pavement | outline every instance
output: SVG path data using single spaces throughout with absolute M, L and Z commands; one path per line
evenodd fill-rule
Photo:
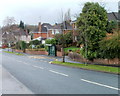
M 1 53 L 3 52 L 0 52 L 0 58 L 1 56 L 0 61 L 0 94 L 33 94 L 33 92 L 31 91 L 24 85 L 19 81 L 10 73 L 4 68 L 2 66 L 2 54 Z
M 37 94 L 118 94 L 119 89 L 120 91 L 118 84 L 118 75 L 105 73 L 91 71 L 89 70 L 85 70 L 74 68 L 67 67 L 63 66 L 54 65 L 49 63 L 51 61 L 56 59 L 60 59 L 62 58 L 50 57 L 42 55 L 32 55 L 18 56 L 13 54 L 5 53 L 3 51 L 3 56 L 2 63 L 4 68 L 10 73 L 25 86 L 34 93 Z

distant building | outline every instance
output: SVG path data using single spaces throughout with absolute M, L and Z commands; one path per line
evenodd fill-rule
M 26 41 L 24 42 L 29 43 L 31 40 L 31 36 L 28 31 L 29 30 L 26 30 L 18 28 L 19 29 L 15 30 L 12 32 L 16 40 L 16 42 L 21 40 L 22 41 Z
M 30 40 L 31 42 L 31 36 L 28 32 L 28 31 L 23 29 L 17 28 L 19 29 L 12 30 L 11 32 L 3 31 L 2 34 L 2 43 L 5 44 L 10 44 L 8 43 L 13 44 L 14 44 L 19 41 L 22 40 L 20 41 L 24 41 L 28 43 L 29 43 Z
M 69 23 L 65 22 L 62 23 L 58 23 L 57 25 L 57 23 L 54 25 L 53 26 L 48 23 L 42 23 L 44 24 L 39 23 L 38 26 L 39 27 L 32 32 L 33 34 L 33 40 L 39 40 L 43 42 L 46 40 L 44 39 L 50 39 L 55 38 L 53 37 L 57 34 L 65 34 L 73 30 L 72 27 L 73 26 Z
M 48 37 L 48 30 L 52 28 L 52 25 L 48 24 L 50 23 L 45 23 L 41 24 L 41 22 L 39 22 L 38 26 L 39 27 L 34 30 L 33 30 L 32 34 L 33 32 L 33 39 L 44 40 L 42 39 L 47 39 Z
M 110 12 L 112 13 L 107 13 L 108 20 L 111 21 L 117 21 L 118 19 L 118 12 Z

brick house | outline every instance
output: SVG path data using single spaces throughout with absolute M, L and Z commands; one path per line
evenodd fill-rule
M 66 34 L 68 32 L 72 31 L 73 29 L 71 24 L 67 23 L 65 23 L 67 24 L 63 23 L 63 28 L 61 28 L 62 23 L 61 25 L 61 23 L 57 24 L 57 23 L 54 25 L 53 26 L 48 23 L 42 23 L 44 24 L 39 23 L 38 26 L 39 27 L 32 32 L 33 33 L 33 37 L 34 39 L 38 38 L 45 39 L 49 38 L 53 38 L 55 34 Z
M 112 13 L 107 13 L 108 21 L 114 21 L 118 22 L 119 21 L 119 17 L 120 13 L 119 15 L 118 12 L 110 12 Z M 77 36 L 79 36 L 77 30 L 76 21 L 78 20 L 75 20 L 71 22 L 72 27 L 73 31 L 73 40 L 74 42 L 77 41 Z M 120 10 L 120 9 L 119 8 L 119 10 Z
M 50 23 L 45 23 L 41 24 L 41 22 L 39 22 L 38 26 L 39 27 L 32 32 L 33 34 L 33 39 L 39 39 L 40 40 L 49 38 L 48 37 L 48 30 L 52 28 L 52 25 L 48 24 Z
M 57 24 L 53 25 L 52 29 L 49 29 L 48 32 L 48 36 L 49 38 L 53 38 L 55 35 L 56 34 L 65 34 L 72 31 L 72 26 L 68 23 L 64 24 L 66 23 L 61 24 L 60 22 L 59 24 L 55 23 Z M 63 28 L 62 26 L 63 24 Z

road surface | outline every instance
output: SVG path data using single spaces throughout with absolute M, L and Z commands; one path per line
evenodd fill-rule
M 55 65 L 48 63 L 51 61 L 55 59 L 55 58 L 44 56 L 38 55 L 40 56 L 32 55 L 18 56 L 13 54 L 5 53 L 3 51 L 2 58 L 2 64 L 4 68 L 8 71 L 23 84 L 33 92 L 33 93 L 38 94 L 118 94 L 118 92 L 120 89 L 118 87 L 118 75 L 111 74 L 107 73 L 98 72 L 73 68 L 62 66 Z

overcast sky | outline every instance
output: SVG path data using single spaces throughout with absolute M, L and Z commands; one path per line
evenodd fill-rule
M 84 4 L 84 2 L 90 1 L 95 2 L 93 1 L 104 2 L 105 4 L 105 9 L 110 12 L 117 12 L 118 10 L 118 1 L 120 0 L 1 0 L 0 5 L 0 13 L 1 11 L 0 18 L 0 24 L 2 27 L 3 21 L 7 16 L 11 17 L 15 17 L 15 18 L 17 22 L 15 23 L 19 23 L 20 20 L 24 21 L 26 25 L 27 24 L 39 24 L 37 23 L 41 21 L 43 24 L 43 22 L 47 22 L 53 24 L 56 22 L 60 22 L 59 15 L 61 14 L 61 10 L 63 10 L 64 14 L 68 9 L 71 9 L 71 15 L 73 19 L 75 15 L 76 14 L 80 13 Z

